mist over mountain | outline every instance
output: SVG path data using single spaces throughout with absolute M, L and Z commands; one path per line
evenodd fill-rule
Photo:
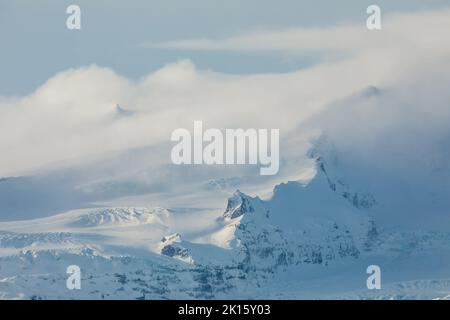
M 446 279 L 450 254 L 448 247 L 450 231 L 403 228 L 378 222 L 379 216 L 390 205 L 380 192 L 371 192 L 349 183 L 354 179 L 351 172 L 340 171 L 338 152 L 328 138 L 322 136 L 313 142 L 308 155 L 313 162 L 316 174 L 308 182 L 292 181 L 276 185 L 271 196 L 265 199 L 248 195 L 238 190 L 231 195 L 226 203 L 222 200 L 218 208 L 202 207 L 201 202 L 204 197 L 218 192 L 216 188 L 191 194 L 197 206 L 189 208 L 104 207 L 75 210 L 45 218 L 0 223 L 0 260 L 2 265 L 0 291 L 2 298 L 88 298 L 164 299 L 183 298 L 305 298 L 374 298 L 374 294 L 364 289 L 365 265 L 375 262 L 383 266 L 387 285 L 377 294 L 377 298 L 443 298 L 450 289 L 446 280 L 430 281 L 427 274 Z M 90 279 L 81 292 L 65 290 L 63 265 L 75 262 L 81 266 L 85 279 Z M 318 278 L 330 286 L 312 290 Z M 426 257 L 427 261 L 418 268 L 416 262 Z M 401 275 L 395 266 L 405 266 Z M 23 272 L 19 276 L 15 273 L 18 265 Z M 296 274 L 296 286 L 289 278 Z M 411 204 L 396 202 L 406 208 Z M 339 279 L 333 278 L 333 274 L 340 274 Z M 288 289 L 281 291 L 280 285 Z
M 175 60 L 137 79 L 117 73 L 114 68 L 95 64 L 58 71 L 28 95 L 0 99 L 0 299 L 300 299 L 448 299 L 450 295 L 450 118 L 449 9 L 385 15 L 384 32 L 372 33 L 357 23 L 313 28 L 299 27 L 242 33 L 225 38 L 189 39 L 138 44 L 142 50 L 172 50 L 177 53 Z M 171 133 L 178 128 L 192 128 L 195 120 L 221 132 L 229 128 L 280 129 L 280 168 L 275 176 L 260 176 L 259 165 L 175 165 L 170 158 L 172 146 Z M 180 53 L 193 52 L 219 52 L 238 55 L 276 55 L 288 60 L 308 55 L 315 62 L 283 73 L 228 74 L 205 67 L 194 59 L 178 59 Z M 78 265 L 82 272 L 82 290 L 68 290 L 66 269 L 71 265 Z M 367 266 L 378 265 L 382 271 L 382 289 L 367 289 Z

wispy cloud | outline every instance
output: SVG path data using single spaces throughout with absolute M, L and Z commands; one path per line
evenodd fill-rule
M 383 17 L 382 31 L 371 31 L 367 29 L 363 19 L 361 23 L 319 28 L 293 28 L 275 31 L 269 30 L 245 33 L 222 39 L 205 39 L 207 38 L 169 41 L 158 43 L 142 43 L 141 46 L 182 50 L 216 50 L 265 53 L 263 52 L 278 52 L 294 54 L 309 52 L 314 53 L 320 52 L 353 53 L 371 50 L 377 50 L 383 46 L 383 50 L 390 49 L 397 50 L 398 48 L 408 50 L 420 48 L 436 48 L 449 50 L 448 41 L 443 40 L 449 35 L 447 31 L 450 26 L 450 10 L 415 13 L 389 14 Z

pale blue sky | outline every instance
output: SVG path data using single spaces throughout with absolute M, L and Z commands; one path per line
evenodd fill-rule
M 314 57 L 305 57 L 294 60 L 272 55 L 245 54 L 239 53 L 185 51 L 140 47 L 139 43 L 200 38 L 219 38 L 257 29 L 277 29 L 300 26 L 326 26 L 349 22 L 366 22 L 365 10 L 369 4 L 379 4 L 383 13 L 420 10 L 450 6 L 450 0 L 391 0 L 375 1 L 359 0 L 325 1 L 284 0 L 278 1 L 254 0 L 232 0 L 222 1 L 200 0 L 176 0 L 156 1 L 138 0 L 130 1 L 102 0 L 90 1 L 84 0 L 72 1 L 50 0 L 33 1 L 29 0 L 0 0 L 0 95 L 21 95 L 29 93 L 57 72 L 65 69 L 94 63 L 112 68 L 121 74 L 133 78 L 137 78 L 168 63 L 184 58 L 190 58 L 197 66 L 227 73 L 283 72 L 296 69 L 314 61 Z M 70 31 L 65 28 L 66 6 L 77 3 L 82 9 L 82 31 Z

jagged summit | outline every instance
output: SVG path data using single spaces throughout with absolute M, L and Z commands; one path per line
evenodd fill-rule
M 296 182 L 283 183 L 275 187 L 273 198 L 266 201 L 251 197 L 238 190 L 228 200 L 227 208 L 224 214 L 226 225 L 218 234 L 224 236 L 222 240 L 227 243 L 235 252 L 235 262 L 244 270 L 258 270 L 262 272 L 273 272 L 277 269 L 295 265 L 308 264 L 329 264 L 339 259 L 359 259 L 363 239 L 368 233 L 369 226 L 365 217 L 358 217 L 355 209 L 348 205 L 344 199 L 335 196 L 324 181 L 315 181 L 312 187 L 304 186 Z M 325 195 L 317 194 L 316 191 L 325 192 Z M 336 212 L 330 210 L 336 207 Z
M 234 219 L 239 217 L 247 213 L 253 213 L 257 209 L 262 206 L 263 202 L 259 197 L 251 197 L 243 193 L 239 190 L 236 190 L 232 197 L 229 198 L 225 212 L 223 213 L 223 217 L 229 219 Z
M 338 154 L 334 145 L 326 135 L 322 135 L 313 142 L 313 146 L 309 153 L 310 157 L 315 160 L 317 173 L 316 180 L 326 180 L 327 184 L 332 191 L 345 199 L 356 208 L 361 209 L 369 209 L 378 205 L 378 203 L 373 194 L 365 190 L 355 190 L 349 181 L 351 178 L 351 172 L 346 171 L 342 168 Z

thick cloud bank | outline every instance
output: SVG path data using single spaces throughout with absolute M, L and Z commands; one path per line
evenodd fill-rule
M 27 97 L 0 98 L 0 176 L 26 175 L 43 169 L 77 165 L 115 153 L 143 147 L 154 147 L 168 152 L 155 152 L 148 160 L 151 166 L 170 164 L 170 133 L 177 128 L 192 128 L 194 120 L 200 120 L 209 128 L 280 128 L 282 180 L 296 179 L 303 168 L 296 166 L 300 158 L 305 157 L 305 148 L 298 146 L 323 132 L 332 142 L 338 153 L 342 173 L 354 184 L 373 193 L 390 206 L 385 215 L 405 218 L 405 211 L 413 217 L 431 210 L 438 219 L 446 219 L 448 204 L 445 195 L 449 194 L 450 118 L 450 39 L 447 35 L 450 27 L 450 11 L 443 11 L 387 16 L 382 31 L 367 31 L 364 25 L 351 25 L 322 29 L 297 29 L 246 34 L 223 40 L 187 40 L 162 43 L 155 46 L 194 50 L 220 50 L 249 51 L 261 54 L 277 52 L 283 55 L 321 54 L 320 63 L 305 69 L 283 74 L 229 75 L 198 69 L 190 60 L 181 60 L 137 80 L 130 80 L 107 68 L 95 65 L 59 72 Z

